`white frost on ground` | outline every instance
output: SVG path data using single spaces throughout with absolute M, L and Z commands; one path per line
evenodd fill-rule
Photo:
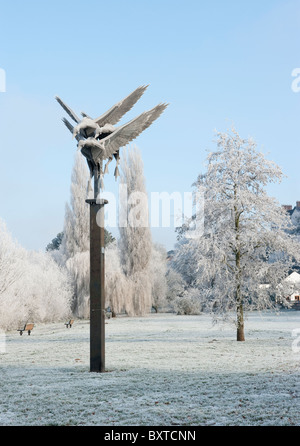
M 299 376 L 300 355 L 297 351 L 297 340 L 293 336 L 300 327 L 300 311 L 282 311 L 279 316 L 269 313 L 252 313 L 246 322 L 246 343 L 235 342 L 235 330 L 232 326 L 213 327 L 209 316 L 178 316 L 170 314 L 160 314 L 142 318 L 132 318 L 122 317 L 108 320 L 106 326 L 106 374 L 89 373 L 89 321 L 76 321 L 71 329 L 67 329 L 63 323 L 37 325 L 29 336 L 25 333 L 21 337 L 17 331 L 6 332 L 5 352 L 0 354 L 0 366 L 1 374 L 0 425 L 60 425 L 151 426 L 252 425 L 300 425 L 299 410 L 300 397 Z

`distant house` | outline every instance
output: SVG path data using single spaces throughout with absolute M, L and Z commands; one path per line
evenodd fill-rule
M 284 205 L 282 206 L 290 217 L 291 221 L 290 229 L 287 232 L 296 237 L 296 239 L 300 244 L 300 201 L 298 201 L 297 200 L 295 208 L 291 205 Z M 295 261 L 292 267 L 292 270 L 300 273 L 300 264 L 296 262 Z
M 296 302 L 300 302 L 300 276 L 297 272 L 293 272 L 283 281 L 284 285 L 286 285 L 288 290 L 289 290 L 287 297 L 288 301 L 296 303 Z
M 300 201 L 298 201 L 297 200 L 296 205 L 294 208 L 292 205 L 282 205 L 282 206 L 290 215 L 291 217 L 295 211 L 298 212 L 296 211 L 300 212 Z
M 284 205 L 282 206 L 289 216 L 290 216 L 292 225 L 291 226 L 291 233 L 295 235 L 300 235 L 300 201 L 298 201 L 297 200 L 295 208 L 291 205 Z
M 287 301 L 291 303 L 291 308 L 296 310 L 300 310 L 300 274 L 296 272 L 293 272 L 278 285 L 276 287 L 277 289 L 281 289 L 285 296 Z M 272 286 L 269 284 L 262 284 L 258 287 L 261 289 L 268 289 Z

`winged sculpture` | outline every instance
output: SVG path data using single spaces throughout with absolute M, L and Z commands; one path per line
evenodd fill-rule
M 116 165 L 114 175 L 117 180 L 119 173 L 118 167 L 120 158 L 119 153 L 120 149 L 136 138 L 156 120 L 166 108 L 168 104 L 162 103 L 151 109 L 141 114 L 127 123 L 118 127 L 114 127 L 120 120 L 133 106 L 141 97 L 148 86 L 139 86 L 135 91 L 109 109 L 106 113 L 95 119 L 92 118 L 85 113 L 81 112 L 82 118 L 78 117 L 60 98 L 56 96 L 57 101 L 76 124 L 72 125 L 66 118 L 61 119 L 77 141 L 78 150 L 86 157 L 87 162 L 90 172 L 90 181 L 94 175 L 95 187 L 99 178 L 103 188 L 103 175 L 108 172 L 108 165 L 115 157 Z M 107 162 L 103 170 L 103 162 Z M 97 196 L 97 192 L 95 189 L 95 196 Z

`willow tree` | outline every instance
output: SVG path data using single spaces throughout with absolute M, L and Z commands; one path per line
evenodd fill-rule
M 192 220 L 190 224 L 185 226 L 181 242 L 175 259 L 179 272 L 186 259 L 193 260 L 193 276 L 191 286 L 198 290 L 203 309 L 209 310 L 215 318 L 233 319 L 236 324 L 238 341 L 244 341 L 244 312 L 256 309 L 260 310 L 274 307 L 286 301 L 281 282 L 287 275 L 291 264 L 299 255 L 299 244 L 289 233 L 290 219 L 284 210 L 266 191 L 267 185 L 272 182 L 280 182 L 282 177 L 281 169 L 257 150 L 257 145 L 251 138 L 246 140 L 241 138 L 235 129 L 228 133 L 217 133 L 217 150 L 209 154 L 207 161 L 207 170 L 204 175 L 200 175 L 194 185 L 196 201 L 200 210 Z
M 124 151 L 121 161 L 121 190 L 123 196 L 121 202 L 121 209 L 119 209 L 119 228 L 120 236 L 119 241 L 120 261 L 122 269 L 130 285 L 125 296 L 125 311 L 130 315 L 143 315 L 151 311 L 152 299 L 151 286 L 152 288 L 151 274 L 152 238 L 149 226 L 148 209 L 148 202 L 141 154 L 138 148 L 134 147 Z

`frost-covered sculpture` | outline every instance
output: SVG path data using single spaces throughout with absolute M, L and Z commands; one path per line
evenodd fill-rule
M 103 175 L 108 172 L 108 165 L 115 157 L 116 161 L 116 166 L 114 174 L 116 179 L 119 175 L 119 152 L 121 147 L 123 147 L 133 140 L 156 120 L 166 108 L 168 104 L 161 103 L 152 109 L 143 113 L 122 126 L 118 127 L 113 126 L 121 119 L 124 114 L 128 112 L 143 94 L 148 86 L 140 86 L 128 96 L 113 106 L 105 113 L 98 118 L 93 119 L 85 113 L 81 112 L 82 118 L 81 120 L 59 97 L 55 97 L 58 102 L 77 125 L 73 126 L 66 118 L 63 118 L 63 122 L 77 140 L 78 149 L 86 158 L 90 173 L 90 178 L 94 177 L 95 184 L 94 193 L 95 199 L 103 186 Z M 103 162 L 107 162 L 103 170 Z

